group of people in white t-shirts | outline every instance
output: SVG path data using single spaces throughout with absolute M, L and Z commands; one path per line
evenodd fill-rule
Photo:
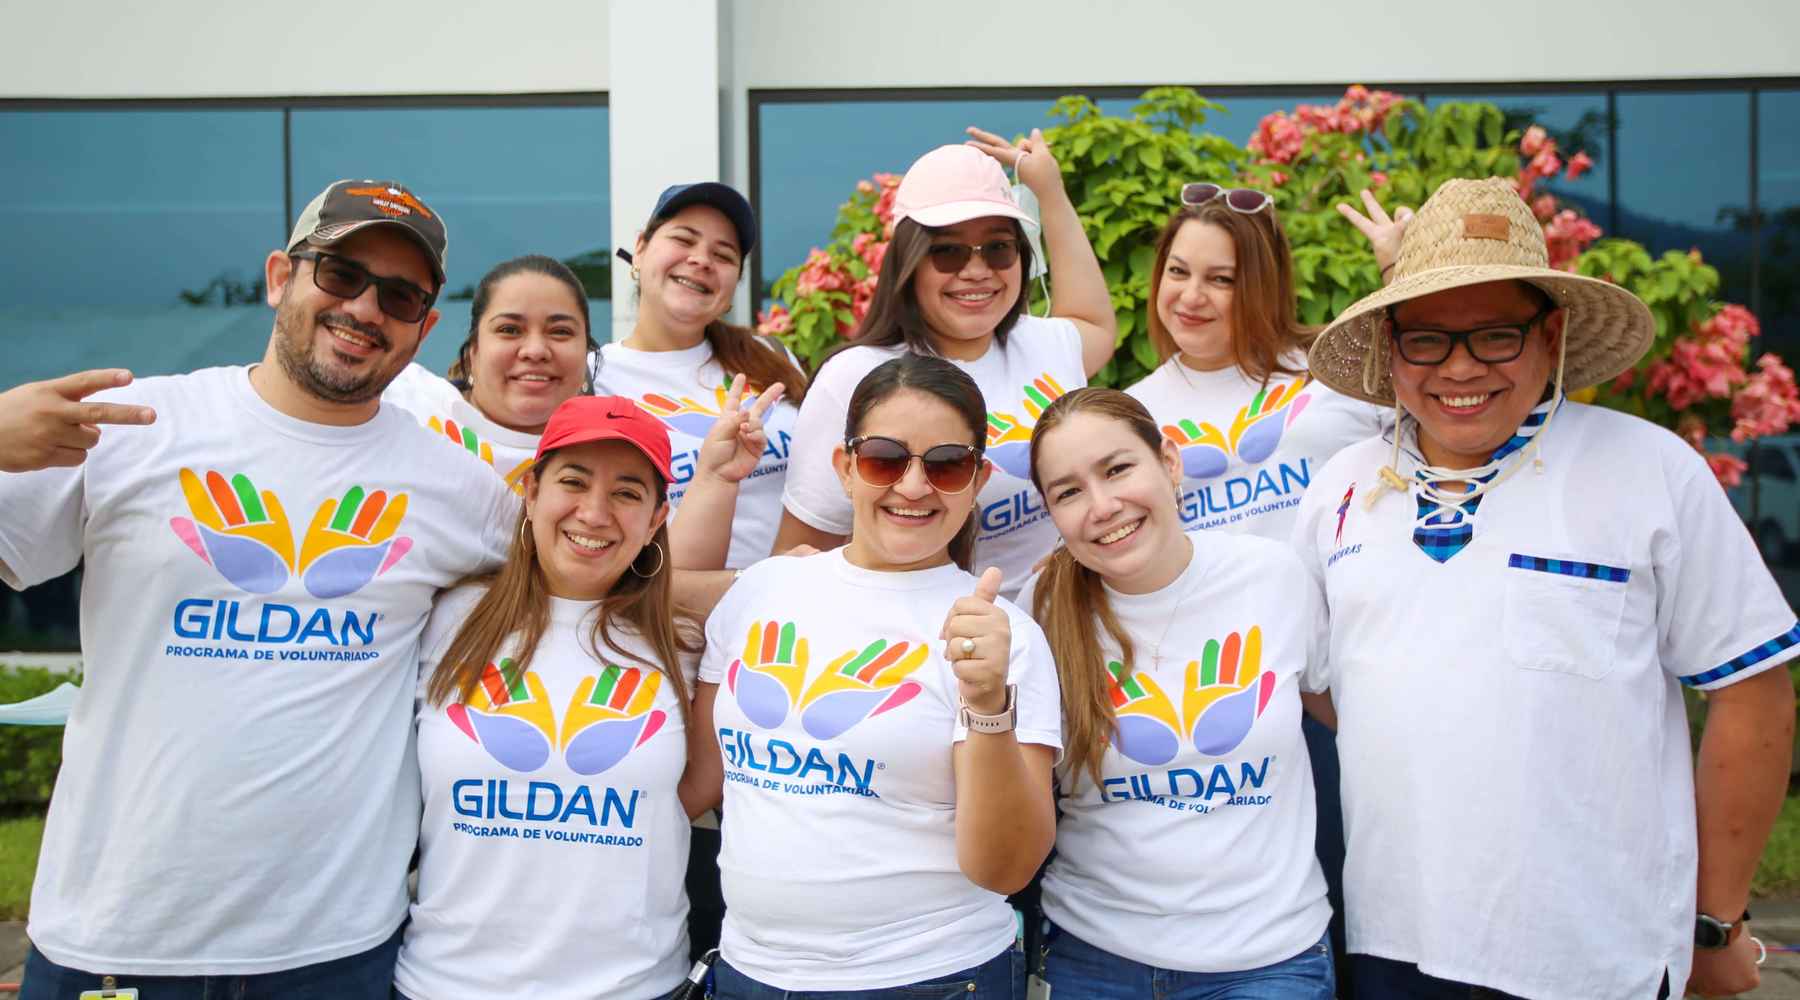
M 262 363 L 156 379 L 93 371 L 0 393 L 0 577 L 20 588 L 82 566 L 83 691 L 71 714 L 31 905 L 24 998 L 88 996 L 810 998 L 1644 997 L 1735 992 L 1756 983 L 1747 886 L 1786 782 L 1794 696 L 1780 665 L 1800 652 L 1800 628 L 1699 457 L 1651 424 L 1566 398 L 1635 364 L 1655 333 L 1646 307 L 1617 286 L 1548 268 L 1541 229 L 1508 182 L 1449 181 L 1418 212 L 1341 209 L 1370 238 L 1385 285 L 1317 333 L 1297 324 L 1289 246 L 1266 192 L 1189 183 L 1156 244 L 1148 325 L 1162 365 L 1128 391 L 1089 387 L 1118 341 L 1112 297 L 1048 144 L 971 130 L 968 142 L 929 151 L 904 176 L 875 296 L 857 330 L 809 376 L 790 352 L 725 319 L 759 229 L 747 200 L 718 182 L 669 187 L 628 254 L 636 324 L 624 341 L 596 344 L 579 278 L 548 256 L 505 261 L 477 285 L 467 337 L 447 378 L 412 363 L 444 280 L 444 220 L 397 182 L 339 181 L 317 196 L 264 266 L 275 323 Z M 1690 758 L 1681 684 L 1711 693 L 1698 773 Z M 1026 309 L 1038 234 L 1051 283 L 1046 317 Z M 1037 218 L 1019 208 L 1004 168 L 1036 197 Z

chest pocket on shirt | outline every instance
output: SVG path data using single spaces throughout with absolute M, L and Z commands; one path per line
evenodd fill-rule
M 1519 668 L 1575 674 L 1592 680 L 1609 676 L 1616 664 L 1618 636 L 1628 594 L 1629 569 L 1604 563 L 1512 553 L 1505 571 L 1504 600 L 1501 625 L 1507 656 Z

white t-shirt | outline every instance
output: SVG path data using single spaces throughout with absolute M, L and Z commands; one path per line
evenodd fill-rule
M 706 340 L 697 346 L 679 351 L 653 352 L 635 350 L 614 342 L 603 346 L 597 392 L 631 398 L 667 427 L 673 451 L 670 502 L 678 506 L 694 473 L 702 440 L 718 417 L 726 395 L 729 381 Z M 770 554 L 781 517 L 781 494 L 787 474 L 790 444 L 799 408 L 785 399 L 765 414 L 764 425 L 769 442 L 753 472 L 740 484 L 726 568 L 743 568 Z M 747 392 L 760 392 L 763 386 L 750 386 Z
M 725 772 L 721 874 L 727 909 L 720 944 L 725 959 L 756 980 L 787 990 L 869 989 L 904 985 L 977 965 L 1003 952 L 1014 940 L 1014 917 L 1004 897 L 975 885 L 962 873 L 956 858 L 953 745 L 967 736 L 957 721 L 958 687 L 939 635 L 952 603 L 975 592 L 976 578 L 953 565 L 889 574 L 855 567 L 840 549 L 807 558 L 777 557 L 749 567 L 710 616 L 700 679 L 719 685 L 714 716 Z M 1017 685 L 1017 741 L 1060 748 L 1060 703 L 1054 668 L 1041 631 L 1021 610 L 1001 598 L 1011 626 L 1009 682 Z
M 1236 972 L 1284 961 L 1318 942 L 1331 918 L 1325 883 L 1314 853 L 1315 806 L 1311 769 L 1302 732 L 1299 692 L 1309 681 L 1305 670 L 1323 657 L 1324 622 L 1304 569 L 1286 544 L 1253 536 L 1195 532 L 1191 562 L 1177 579 L 1156 593 L 1129 596 L 1106 587 L 1106 598 L 1133 644 L 1136 670 L 1112 686 L 1120 727 L 1102 760 L 1102 785 L 1067 759 L 1059 769 L 1060 803 L 1056 854 L 1043 880 L 1043 909 L 1061 928 L 1108 952 L 1155 967 L 1198 972 Z M 1097 620 L 1093 625 L 1110 668 L 1121 661 L 1118 648 Z
M 1526 996 L 1613 998 L 1653 996 L 1665 971 L 1678 988 L 1690 971 L 1697 857 L 1693 765 L 1680 684 L 1719 688 L 1773 667 L 1800 652 L 1800 629 L 1721 489 L 1695 451 L 1664 429 L 1610 410 L 1565 402 L 1540 433 L 1542 468 L 1524 467 L 1481 498 L 1469 546 L 1440 564 L 1414 544 L 1415 496 L 1387 492 L 1370 511 L 1363 502 L 1391 455 L 1391 440 L 1372 439 L 1342 451 L 1319 472 L 1300 509 L 1294 543 L 1325 597 L 1330 626 L 1328 678 L 1337 708 L 1348 858 L 1344 874 L 1349 950 L 1418 964 L 1427 974 Z M 1419 461 L 1404 451 L 1398 473 L 1410 479 Z
M 518 494 L 523 494 L 523 478 L 533 462 L 540 435 L 508 429 L 490 420 L 449 382 L 414 362 L 406 367 L 382 395 L 383 402 L 400 407 L 433 432 L 442 443 L 462 448 L 487 464 Z
M 407 908 L 405 873 L 418 833 L 419 797 L 410 726 L 420 635 L 436 592 L 467 573 L 493 568 L 506 549 L 519 501 L 475 461 L 443 448 L 403 413 L 385 407 L 361 426 L 304 423 L 274 410 L 255 393 L 244 367 L 141 380 L 99 398 L 153 406 L 158 419 L 146 428 L 110 428 L 82 466 L 0 476 L 0 555 L 16 588 L 57 576 L 84 561 L 80 620 L 86 677 L 66 730 L 62 771 L 51 801 L 27 933 L 48 959 L 71 967 L 149 975 L 234 975 L 278 971 L 366 951 L 392 935 Z
M 1058 534 L 1029 478 L 1029 439 L 1039 413 L 1056 397 L 1086 384 L 1080 335 L 1072 321 L 1021 316 L 1002 348 L 997 339 L 977 361 L 950 360 L 976 380 L 989 410 L 986 456 L 995 468 L 978 498 L 979 529 L 975 560 L 977 567 L 998 566 L 1004 571 L 1002 596 L 1014 596 L 1034 563 L 1056 546 Z M 834 448 L 845 440 L 845 420 L 850 398 L 861 379 L 880 364 L 902 353 L 902 348 L 858 347 L 832 357 L 815 376 L 793 431 L 793 460 L 782 499 L 786 509 L 814 529 L 847 536 L 852 528 L 852 508 L 830 460 Z
M 664 996 L 682 980 L 687 969 L 685 872 L 689 847 L 688 820 L 675 790 L 688 759 L 682 709 L 670 679 L 601 645 L 598 660 L 590 640 L 597 603 L 552 599 L 552 621 L 523 677 L 505 673 L 511 662 L 503 652 L 465 703 L 431 704 L 424 687 L 482 592 L 471 586 L 443 596 L 424 634 L 417 747 L 424 799 L 419 886 L 395 973 L 396 986 L 414 1000 L 516 996 L 634 1000 Z M 653 663 L 655 650 L 627 626 L 615 626 L 615 640 Z M 691 683 L 694 662 L 679 665 Z
M 1146 406 L 1167 437 L 1181 446 L 1184 475 L 1181 514 L 1185 527 L 1250 533 L 1283 541 L 1288 540 L 1300 498 L 1323 463 L 1340 449 L 1380 432 L 1382 411 L 1375 406 L 1347 397 L 1304 375 L 1273 375 L 1265 387 L 1235 366 L 1212 371 L 1194 370 L 1173 356 L 1126 391 Z M 1291 367 L 1305 368 L 1304 354 L 1287 358 Z

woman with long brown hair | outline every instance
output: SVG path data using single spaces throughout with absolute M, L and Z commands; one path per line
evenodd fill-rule
M 697 797 L 681 784 L 689 756 L 691 695 L 700 641 L 699 626 L 679 613 L 672 598 L 668 532 L 670 448 L 663 426 L 627 398 L 580 396 L 563 403 L 549 419 L 523 483 L 524 503 L 515 540 L 501 569 L 443 594 L 424 632 L 417 746 L 424 802 L 419 887 L 396 970 L 396 990 L 412 1000 L 473 995 L 662 997 L 679 984 L 688 960 L 683 879 Z M 753 441 L 732 460 L 747 467 L 762 451 Z
M 989 133 L 970 128 L 971 143 L 934 149 L 910 166 L 895 195 L 896 222 L 870 308 L 846 345 L 821 364 L 794 429 L 791 465 L 783 498 L 785 513 L 776 548 L 803 542 L 823 549 L 840 545 L 850 530 L 851 509 L 828 463 L 840 433 L 848 399 L 861 378 L 878 365 L 904 352 L 942 357 L 971 375 L 988 404 L 986 454 L 995 470 L 980 495 L 975 517 L 983 561 L 1004 570 L 1006 594 L 1013 595 L 1034 562 L 1050 551 L 1056 537 L 1028 482 L 1025 457 L 1032 425 L 1044 406 L 1064 391 L 1082 386 L 1112 355 L 1117 325 L 1105 281 L 1048 146 L 1037 131 L 1016 147 Z M 1023 226 L 1039 224 L 1016 203 L 1001 164 L 1010 165 L 1039 202 L 1051 284 L 1050 316 L 1041 318 L 1026 314 L 1033 254 Z
M 1100 998 L 1250 996 L 1329 999 L 1334 985 L 1324 880 L 1313 852 L 1314 807 L 1311 772 L 1300 727 L 1302 688 L 1321 688 L 1323 620 L 1297 556 L 1286 544 L 1249 535 L 1184 533 L 1176 501 L 1182 473 L 1179 453 L 1136 400 L 1114 389 L 1084 388 L 1061 397 L 1040 416 L 1031 444 L 1031 474 L 1064 541 L 1022 598 L 1047 634 L 1061 683 L 1065 752 L 1057 773 L 1060 807 L 1056 854 L 1043 878 L 1043 908 L 1051 922 L 1040 970 L 1057 996 Z

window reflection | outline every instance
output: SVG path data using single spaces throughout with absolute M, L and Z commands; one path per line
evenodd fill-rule
M 1721 299 L 1748 304 L 1750 293 L 1750 237 L 1746 215 L 1749 204 L 1749 97 L 1746 90 L 1702 93 L 1621 93 L 1618 97 L 1618 191 L 1621 235 L 1642 243 L 1654 254 L 1697 247 L 1721 276 Z

